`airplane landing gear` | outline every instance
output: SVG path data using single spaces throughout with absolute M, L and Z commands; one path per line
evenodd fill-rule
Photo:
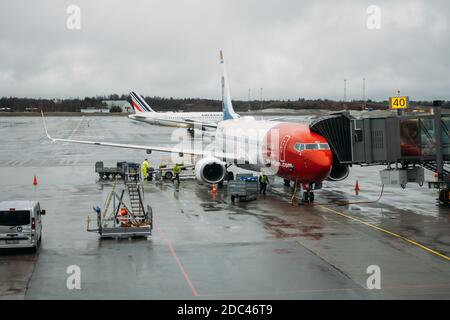
M 195 133 L 195 132 L 194 128 L 191 127 L 187 129 L 188 134 L 193 138 Z
M 314 185 L 312 184 L 303 184 L 302 187 L 304 191 L 302 201 L 303 204 L 310 204 L 314 202 L 314 197 L 315 199 L 314 192 Z
M 302 184 L 298 181 L 294 181 L 294 186 L 292 190 L 291 201 L 291 205 L 296 205 L 296 204 L 300 205 L 305 204 L 309 204 L 314 202 L 315 195 L 314 194 L 314 184 Z M 304 190 L 302 198 L 297 200 L 297 193 L 302 189 Z
M 304 191 L 303 196 L 302 202 L 305 203 L 313 203 L 314 201 L 314 192 L 310 189 L 308 189 Z

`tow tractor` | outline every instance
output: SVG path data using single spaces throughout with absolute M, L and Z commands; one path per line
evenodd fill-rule
M 172 179 L 174 175 L 173 170 L 175 166 L 176 165 L 172 162 L 164 161 L 159 165 L 159 168 L 151 170 L 154 176 L 155 180 L 159 181 L 164 180 L 168 180 Z M 182 167 L 182 171 L 180 175 L 181 178 L 195 178 L 195 165 L 190 163 L 185 164 L 182 160 L 181 162 L 176 162 L 179 163 Z
M 99 233 L 101 238 L 122 238 L 147 237 L 151 235 L 153 227 L 153 217 L 152 208 L 148 205 L 144 207 L 144 191 L 139 179 L 135 179 L 135 171 L 126 171 L 124 183 L 125 188 L 116 193 L 117 180 L 115 180 L 111 191 L 108 195 L 102 210 L 97 206 L 93 208 L 96 214 L 96 228 L 90 228 L 91 218 L 87 216 L 87 231 Z

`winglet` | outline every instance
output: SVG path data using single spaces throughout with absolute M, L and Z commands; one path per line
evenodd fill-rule
M 57 140 L 53 138 L 49 135 L 47 128 L 44 115 L 43 111 L 41 109 L 41 113 L 44 127 L 46 135 L 48 138 L 49 139 L 53 141 L 54 142 Z

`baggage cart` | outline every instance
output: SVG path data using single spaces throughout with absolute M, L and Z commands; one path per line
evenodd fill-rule
M 236 180 L 232 180 L 228 181 L 228 194 L 231 198 L 232 203 L 237 199 L 240 201 L 249 201 L 257 199 L 258 189 L 258 177 L 251 175 L 237 175 Z

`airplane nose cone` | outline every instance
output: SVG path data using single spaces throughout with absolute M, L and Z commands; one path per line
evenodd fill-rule
M 322 152 L 317 152 L 317 154 L 312 157 L 311 156 L 311 160 L 314 164 L 316 166 L 320 169 L 322 169 L 327 170 L 331 168 L 332 162 L 332 157 L 326 153 Z
M 333 159 L 331 151 L 327 150 L 328 151 L 317 151 L 308 153 L 304 152 L 303 156 L 304 160 L 304 173 L 307 179 L 315 182 L 320 182 L 326 179 L 331 171 L 333 163 Z

